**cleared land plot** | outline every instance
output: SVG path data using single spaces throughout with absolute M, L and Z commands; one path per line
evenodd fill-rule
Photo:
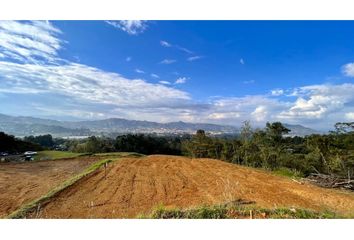
M 168 208 L 180 208 L 184 209 L 204 205 L 219 204 L 236 200 L 249 201 L 255 202 L 256 206 L 267 208 L 291 207 L 309 209 L 317 211 L 332 211 L 348 217 L 354 213 L 354 193 L 321 188 L 308 184 L 299 184 L 286 177 L 275 176 L 264 171 L 235 165 L 212 159 L 191 159 L 180 157 L 156 155 L 140 158 L 123 158 L 119 161 L 109 164 L 107 169 L 101 168 L 89 176 L 83 178 L 71 186 L 67 188 L 42 205 L 40 210 L 35 213 L 31 213 L 26 217 L 53 218 L 134 218 L 141 214 L 148 214 L 157 206 L 161 204 Z
M 9 214 L 17 209 L 21 206 L 42 196 L 62 182 L 71 177 L 79 173 L 92 164 L 100 159 L 99 157 L 89 157 L 80 157 L 73 159 L 66 159 L 30 162 L 18 163 L 6 163 L 0 164 L 0 218 L 6 217 Z

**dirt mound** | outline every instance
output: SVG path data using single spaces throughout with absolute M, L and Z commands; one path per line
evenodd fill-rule
M 335 190 L 321 188 L 307 184 L 299 184 L 287 178 L 276 176 L 263 171 L 231 164 L 211 159 L 192 159 L 181 157 L 154 155 L 137 159 L 122 159 L 108 166 L 106 170 L 102 168 L 90 176 L 82 179 L 72 186 L 64 190 L 42 207 L 39 213 L 29 215 L 28 217 L 37 216 L 41 218 L 129 218 L 148 213 L 157 205 L 162 204 L 167 207 L 175 207 L 186 208 L 206 204 L 216 204 L 241 199 L 249 201 L 255 201 L 258 206 L 270 208 L 277 207 L 294 207 L 318 210 L 330 210 L 343 214 L 354 213 L 354 194 Z
M 101 158 L 95 157 L 77 157 L 79 158 L 71 159 L 53 160 L 32 162 L 18 163 L 10 163 L 0 164 L 0 219 L 6 216 L 17 209 L 22 205 L 32 201 L 42 196 L 62 182 L 71 177 L 83 171 L 86 167 L 90 166 L 93 162 L 97 161 Z

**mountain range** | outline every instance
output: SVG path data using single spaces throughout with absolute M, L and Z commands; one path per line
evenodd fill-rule
M 0 114 L 0 131 L 17 136 L 39 135 L 50 134 L 56 137 L 65 137 L 97 135 L 105 135 L 129 133 L 153 133 L 162 135 L 181 134 L 188 134 L 195 133 L 197 129 L 202 129 L 213 135 L 224 134 L 239 134 L 239 128 L 233 126 L 229 126 L 205 123 L 189 123 L 180 121 L 178 122 L 160 123 L 148 121 L 129 120 L 120 118 L 112 118 L 100 120 L 82 121 L 62 121 L 32 117 L 12 116 Z M 284 124 L 285 127 L 291 129 L 290 135 L 296 135 L 301 136 L 319 133 L 318 131 L 299 125 Z

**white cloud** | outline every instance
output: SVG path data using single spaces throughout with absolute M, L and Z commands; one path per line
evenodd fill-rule
M 245 63 L 243 58 L 240 59 L 240 64 L 244 65 Z
M 161 78 L 156 74 L 153 73 L 149 75 L 152 77 L 155 78 Z
M 169 43 L 165 41 L 161 40 L 160 42 L 161 46 L 166 47 L 170 47 L 173 46 Z
M 188 58 L 187 57 L 187 61 L 195 61 L 200 59 L 204 57 L 202 56 L 193 56 Z
M 147 21 L 135 20 L 123 20 L 119 21 L 106 21 L 108 24 L 118 29 L 122 30 L 126 32 L 130 35 L 137 35 L 143 32 L 147 29 Z
M 256 108 L 251 114 L 254 119 L 259 122 L 264 122 L 266 119 L 268 115 L 267 107 L 262 105 L 257 107 Z
M 342 68 L 342 70 L 343 74 L 349 77 L 354 77 L 354 63 L 347 63 L 349 64 L 345 64 Z
M 210 114 L 206 117 L 209 119 L 214 120 L 219 120 L 232 119 L 236 119 L 240 117 L 241 116 L 240 113 L 236 112 L 226 112 L 218 113 L 220 112 L 215 112 Z
M 271 95 L 274 96 L 280 96 L 284 94 L 284 90 L 280 89 L 275 89 L 271 91 Z
M 250 120 L 260 125 L 267 121 L 280 121 L 314 127 L 331 128 L 337 121 L 354 120 L 354 84 L 348 83 L 337 85 L 315 85 L 305 86 L 289 90 L 292 94 L 285 94 L 283 89 L 275 89 L 262 95 L 255 95 L 239 97 L 225 97 L 203 101 L 193 100 L 187 92 L 176 89 L 173 84 L 184 84 L 189 78 L 181 77 L 174 82 L 160 81 L 156 85 L 141 79 L 128 79 L 117 73 L 103 71 L 97 68 L 64 60 L 59 57 L 59 52 L 65 42 L 57 37 L 62 33 L 50 23 L 38 21 L 23 22 L 11 21 L 0 21 L 0 81 L 1 107 L 10 106 L 12 101 L 19 100 L 11 106 L 20 109 L 28 108 L 32 112 L 65 115 L 85 116 L 89 118 L 122 117 L 133 119 L 160 121 L 172 121 L 211 122 L 221 124 L 239 125 L 245 120 Z M 350 63 L 343 66 L 342 71 L 346 76 L 353 76 L 354 63 Z M 177 60 L 166 59 L 160 63 L 171 64 Z M 138 68 L 134 70 L 139 73 L 146 73 Z M 247 84 L 255 83 L 253 80 L 243 82 Z M 179 46 L 171 45 L 181 50 Z
M 130 62 L 132 59 L 133 58 L 129 56 L 127 57 L 126 58 L 126 62 Z
M 176 62 L 176 60 L 172 59 L 165 59 L 161 61 L 160 64 L 171 64 Z
M 173 47 L 188 54 L 193 54 L 193 51 L 190 50 L 184 47 L 180 47 L 182 46 L 172 44 L 166 41 L 161 40 L 160 43 L 161 46 L 166 47 Z
M 142 74 L 145 73 L 144 71 L 137 68 L 136 70 L 135 68 L 135 72 Z
M 170 85 L 171 83 L 167 81 L 159 81 L 160 84 Z
M 293 96 L 297 96 L 297 99 L 291 108 L 285 111 L 280 113 L 280 117 L 287 119 L 322 119 L 327 116 L 331 114 L 335 113 L 350 105 L 354 103 L 354 84 L 347 83 L 340 85 L 314 85 L 298 88 L 293 91 Z
M 346 119 L 351 120 L 349 121 L 353 121 L 354 119 L 354 112 L 349 112 L 345 114 Z
M 18 22 L 20 21 L 0 21 L 0 50 L 1 54 L 10 59 L 11 59 L 27 63 L 34 63 L 53 62 L 60 60 L 57 56 L 63 42 L 56 36 L 61 33 L 61 31 L 48 22 L 36 21 Z
M 175 82 L 175 84 L 184 84 L 187 80 L 187 78 L 185 77 L 182 77 L 178 78 Z
M 235 97 L 231 97 L 227 98 L 223 97 L 215 100 L 211 102 L 211 107 L 207 111 L 212 113 L 207 115 L 210 120 L 210 116 L 215 116 L 211 120 L 217 119 L 222 122 L 226 124 L 236 125 L 240 125 L 244 120 L 251 120 L 255 122 L 263 123 L 267 120 L 275 121 L 277 118 L 277 113 L 288 108 L 289 103 L 285 102 L 281 102 L 276 99 L 272 99 L 266 96 L 260 95 L 253 95 L 255 96 Z
M 186 48 L 176 45 L 176 48 L 184 52 L 189 54 L 193 54 L 193 51 L 190 50 Z
M 116 73 L 102 71 L 102 70 L 84 65 L 72 63 L 67 65 L 57 66 L 44 66 L 32 64 L 21 64 L 5 62 L 0 62 L 0 92 L 5 93 L 12 93 L 29 94 L 33 93 L 40 94 L 46 94 L 50 93 L 63 95 L 69 98 L 75 99 L 80 102 L 86 102 L 92 104 L 108 104 L 116 106 L 137 106 L 135 107 L 152 106 L 159 107 L 161 106 L 179 104 L 179 102 L 190 100 L 190 96 L 185 92 L 176 89 L 163 86 L 159 84 L 152 84 L 140 79 L 127 79 Z
M 44 106 L 34 108 L 41 112 L 49 112 L 54 109 L 60 115 L 69 115 L 93 117 L 114 117 L 118 116 L 133 119 L 157 121 L 175 121 L 208 122 L 220 124 L 240 125 L 245 120 L 250 120 L 257 126 L 261 126 L 267 121 L 279 121 L 317 128 L 332 128 L 335 122 L 354 119 L 354 84 L 330 85 L 312 85 L 293 89 L 294 94 L 291 98 L 272 96 L 268 94 L 239 97 L 221 97 L 207 101 L 198 102 L 192 99 L 188 93 L 171 87 L 171 82 L 161 81 L 157 84 L 152 84 L 140 79 L 127 79 L 116 73 L 108 72 L 85 65 L 72 63 L 60 66 L 51 65 L 21 64 L 0 61 L 0 94 L 3 94 L 3 99 L 8 94 L 23 94 L 28 97 L 49 95 L 53 100 L 55 95 L 60 95 L 58 104 L 52 105 L 51 101 L 39 101 L 39 104 Z M 176 80 L 176 84 L 184 82 L 188 79 L 184 77 Z M 73 108 L 78 110 L 73 112 Z

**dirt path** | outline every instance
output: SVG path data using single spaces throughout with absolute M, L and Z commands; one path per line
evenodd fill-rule
M 75 175 L 83 171 L 87 167 L 100 158 L 96 157 L 77 157 L 79 158 L 71 159 L 53 160 L 33 162 L 17 163 L 10 163 L 0 164 L 0 218 L 3 218 L 24 204 L 29 202 L 45 194 L 56 186 L 70 177 Z
M 226 163 L 221 161 L 209 159 L 191 159 L 179 157 L 155 155 L 137 159 L 123 159 L 109 166 L 105 177 L 103 169 L 98 170 L 95 174 L 81 180 L 58 195 L 42 208 L 39 217 L 44 218 L 131 218 L 141 214 L 148 213 L 159 204 L 166 206 L 183 208 L 197 206 L 203 204 L 217 204 L 239 199 L 255 201 L 257 205 L 268 208 L 277 207 L 298 207 L 319 210 L 328 209 L 343 214 L 354 213 L 354 194 L 335 190 L 325 189 L 306 184 L 302 185 L 292 181 L 288 178 L 275 176 L 263 171 Z

